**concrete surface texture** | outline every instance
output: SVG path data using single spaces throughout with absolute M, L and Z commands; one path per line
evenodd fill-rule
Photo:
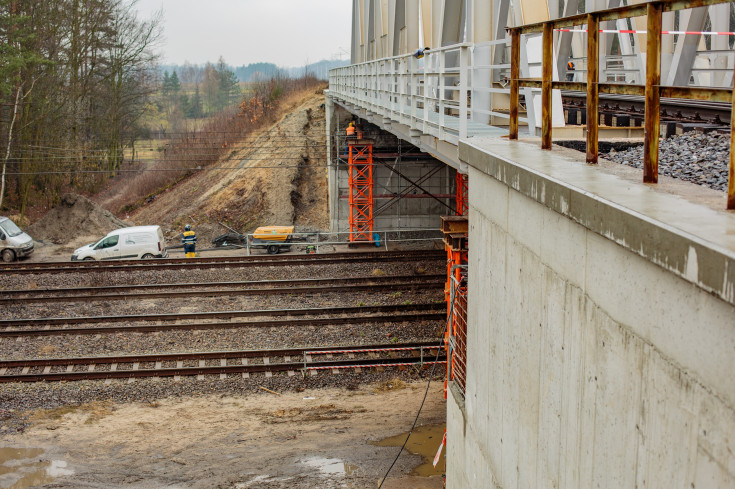
M 489 139 L 460 144 L 460 158 L 469 163 L 470 222 L 468 368 L 466 394 L 450 388 L 447 418 L 448 437 L 447 488 L 485 487 L 520 488 L 735 488 L 735 217 L 600 171 L 553 152 L 544 152 L 536 145 Z

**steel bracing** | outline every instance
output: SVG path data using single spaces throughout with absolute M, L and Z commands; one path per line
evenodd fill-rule
M 466 216 L 469 208 L 468 189 L 468 175 L 457 172 L 456 175 L 456 215 L 461 216 Z
M 373 242 L 373 142 L 348 142 L 349 158 L 348 162 L 349 174 L 349 207 L 350 211 L 349 218 L 350 234 L 348 239 L 352 242 Z
M 485 123 L 507 118 L 510 100 L 506 88 L 509 80 L 510 36 L 505 32 L 507 28 L 646 2 L 615 0 L 353 0 L 353 28 L 351 58 L 353 65 L 399 56 L 391 72 L 416 71 L 400 57 L 429 46 L 429 52 L 451 46 L 468 45 L 468 68 L 467 88 L 471 94 L 470 121 Z M 731 34 L 735 8 L 732 3 L 697 2 L 698 8 L 663 12 L 661 23 L 663 35 L 660 58 L 660 76 L 663 84 L 681 86 L 732 87 L 735 56 L 731 50 L 735 37 Z M 644 84 L 646 75 L 647 34 L 645 17 L 611 19 L 600 22 L 599 56 L 597 61 L 600 82 Z M 552 45 L 552 79 L 584 82 L 589 71 L 586 41 L 586 22 L 572 28 L 555 30 Z M 541 32 L 521 36 L 520 75 L 525 78 L 540 77 L 542 68 Z M 532 133 L 541 126 L 541 90 L 527 86 L 522 93 L 528 102 L 525 107 Z M 423 69 L 440 74 L 451 66 L 455 72 L 460 69 L 458 52 L 446 56 L 426 57 L 421 62 Z M 434 88 L 436 76 L 426 81 L 425 90 L 452 90 L 453 100 L 460 98 L 456 90 L 458 73 L 453 77 L 444 75 L 440 89 Z M 559 110 L 554 113 L 552 124 L 556 127 L 564 125 L 563 113 Z M 373 66 L 373 73 L 380 73 L 380 66 Z M 555 89 L 552 97 L 561 97 Z

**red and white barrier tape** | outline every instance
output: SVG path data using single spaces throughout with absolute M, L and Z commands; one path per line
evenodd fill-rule
M 435 468 L 439 461 L 442 450 L 446 443 L 446 434 L 447 436 L 446 429 L 445 430 L 442 440 L 434 458 L 433 463 L 433 465 Z
M 346 353 L 378 352 L 389 351 L 399 351 L 418 350 L 423 347 L 397 347 L 395 348 L 365 349 L 354 349 L 336 350 L 314 351 L 308 351 L 303 353 L 307 355 L 323 354 Z M 424 346 L 423 349 L 438 349 L 438 346 Z
M 307 366 L 305 370 L 326 370 L 335 369 L 358 368 L 387 367 L 404 366 L 416 365 L 418 362 L 408 362 L 406 363 L 376 364 L 364 365 L 335 366 Z M 446 363 L 446 361 L 426 361 L 422 364 L 432 364 L 437 363 L 439 364 Z
M 735 32 L 698 31 L 662 31 L 662 34 L 683 35 L 711 35 L 709 36 L 722 35 L 735 36 Z M 599 32 L 604 33 L 613 33 L 636 34 L 646 34 L 647 30 L 618 30 L 600 29 Z M 563 32 L 588 32 L 588 29 L 555 29 L 556 31 Z

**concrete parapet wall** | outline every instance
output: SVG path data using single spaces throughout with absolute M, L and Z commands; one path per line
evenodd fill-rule
M 532 146 L 497 139 L 460 145 L 460 158 L 469 164 L 470 223 L 468 365 L 466 396 L 450 388 L 448 407 L 447 488 L 460 488 L 718 488 L 735 486 L 735 215 L 717 212 L 621 179 Z

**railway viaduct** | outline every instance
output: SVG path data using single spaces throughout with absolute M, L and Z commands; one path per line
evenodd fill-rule
M 366 143 L 361 140 L 346 144 L 343 135 L 348 121 L 356 121 L 379 161 L 368 183 L 376 203 L 369 217 L 375 229 L 438 228 L 440 215 L 467 212 L 467 239 L 456 240 L 469 253 L 452 271 L 457 289 L 467 291 L 466 327 L 452 331 L 452 376 L 447 389 L 447 488 L 735 488 L 735 213 L 732 155 L 728 194 L 657 177 L 660 96 L 732 101 L 733 36 L 701 33 L 732 30 L 733 4 L 716 1 L 627 3 L 616 0 L 353 0 L 352 65 L 331 71 L 327 99 L 332 227 L 346 229 L 355 206 L 349 152 Z M 630 169 L 598 159 L 598 140 L 607 137 L 597 118 L 597 93 L 641 94 L 646 98 L 644 170 Z M 565 121 L 559 89 L 587 91 L 586 127 L 571 127 Z M 551 145 L 552 140 L 579 137 L 586 154 Z M 467 196 L 460 196 L 462 181 L 468 184 Z M 570 22 L 547 22 L 576 15 Z

